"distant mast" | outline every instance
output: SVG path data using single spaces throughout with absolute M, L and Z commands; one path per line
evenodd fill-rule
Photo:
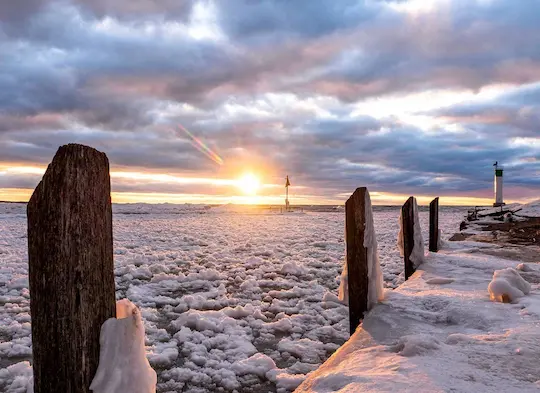
M 502 167 L 498 165 L 498 161 L 496 161 L 494 165 L 495 169 L 494 186 L 495 201 L 493 205 L 495 207 L 497 207 L 505 205 L 503 201 L 503 169 Z
M 289 210 L 288 190 L 290 183 L 288 175 L 286 177 L 286 181 L 285 185 L 286 191 L 285 208 L 285 211 L 288 212 Z

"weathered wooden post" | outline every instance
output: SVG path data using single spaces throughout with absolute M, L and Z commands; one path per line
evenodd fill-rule
M 87 393 L 98 366 L 100 348 L 99 343 L 101 324 L 111 317 L 115 317 L 115 287 L 113 265 L 112 213 L 111 207 L 109 165 L 106 155 L 90 147 L 74 144 L 60 147 L 32 196 L 27 206 L 30 301 L 32 329 L 34 393 Z
M 429 251 L 433 252 L 437 252 L 438 250 L 439 231 L 438 226 L 439 197 L 434 198 L 430 204 L 429 219 Z
M 369 286 L 368 271 L 367 250 L 364 246 L 364 239 L 366 219 L 366 208 L 365 204 L 367 187 L 356 188 L 356 190 L 346 202 L 345 206 L 346 214 L 346 226 L 345 231 L 347 268 L 348 272 L 348 290 L 350 326 L 350 333 L 353 334 L 363 318 L 363 314 L 368 310 L 368 290 Z
M 414 246 L 414 197 L 411 196 L 402 207 L 402 220 L 403 242 L 404 267 L 405 273 L 405 281 L 415 272 L 415 268 L 413 263 L 410 259 L 410 256 L 413 250 Z

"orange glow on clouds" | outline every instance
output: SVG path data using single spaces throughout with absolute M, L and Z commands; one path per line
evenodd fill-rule
M 280 205 L 284 203 L 285 195 L 283 184 L 263 183 L 259 177 L 249 172 L 236 179 L 231 179 L 204 177 L 187 177 L 171 174 L 159 174 L 129 171 L 112 171 L 111 180 L 114 190 L 115 179 L 127 182 L 131 181 L 145 183 L 149 185 L 157 183 L 187 185 L 208 185 L 221 187 L 212 194 L 152 192 L 112 192 L 111 196 L 114 203 L 185 203 L 218 204 L 232 203 L 237 204 L 261 204 Z M 341 193 L 333 196 L 319 195 L 314 195 L 312 190 L 305 186 L 295 184 L 290 195 L 291 203 L 297 205 L 303 204 L 340 205 L 344 203 L 352 193 Z M 490 206 L 493 202 L 493 198 L 486 198 L 459 196 L 450 196 L 440 195 L 440 205 L 483 206 Z M 371 197 L 374 205 L 401 205 L 406 201 L 409 195 L 384 192 L 370 191 Z M 28 201 L 32 195 L 33 189 L 10 188 L 0 188 L 0 201 Z M 45 171 L 46 167 L 26 166 L 0 166 L 0 174 L 42 175 Z M 420 205 L 427 205 L 437 195 L 416 195 Z M 513 200 L 507 199 L 507 203 L 519 202 L 525 204 L 529 200 Z

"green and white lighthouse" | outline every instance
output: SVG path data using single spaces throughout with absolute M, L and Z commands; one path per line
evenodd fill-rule
M 495 201 L 493 205 L 495 207 L 497 207 L 505 205 L 503 201 L 503 168 L 497 164 L 499 162 L 495 162 L 494 166 L 495 168 L 494 187 Z

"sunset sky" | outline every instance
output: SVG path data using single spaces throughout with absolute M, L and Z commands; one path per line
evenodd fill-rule
M 114 202 L 283 203 L 285 175 L 291 176 L 291 204 L 342 204 L 357 186 L 368 186 L 375 204 L 402 204 L 410 194 L 420 197 L 420 204 L 440 195 L 444 204 L 487 204 L 492 202 L 494 161 L 505 165 L 505 201 L 524 201 L 540 198 L 540 0 L 412 0 L 408 1 L 238 0 L 76 0 L 70 1 L 16 0 L 0 2 L 0 200 L 27 200 L 59 146 L 71 142 L 89 145 L 109 155 Z

